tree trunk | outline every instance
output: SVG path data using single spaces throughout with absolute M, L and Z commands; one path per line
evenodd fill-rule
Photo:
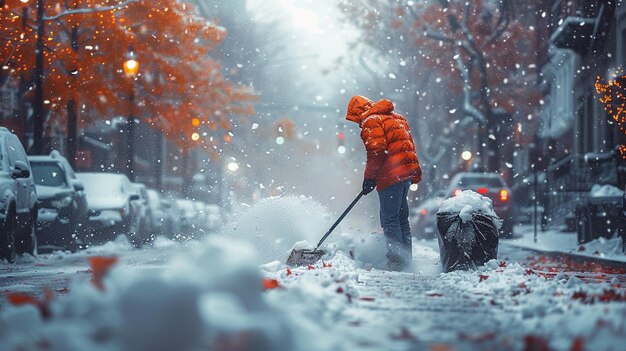
M 33 106 L 34 111 L 33 118 L 33 146 L 31 152 L 33 154 L 41 154 L 43 150 L 44 118 L 44 97 L 43 86 L 44 64 L 44 51 L 45 47 L 44 40 L 44 0 L 37 0 L 37 30 L 36 51 L 34 77 L 35 91 Z
M 78 131 L 76 107 L 75 100 L 72 99 L 68 101 L 66 106 L 68 119 L 67 122 L 67 158 L 74 169 L 75 165 L 78 139 L 77 131 Z

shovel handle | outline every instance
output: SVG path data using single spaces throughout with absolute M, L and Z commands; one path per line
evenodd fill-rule
M 331 227 L 321 239 L 318 243 L 315 249 L 316 250 L 318 250 L 321 245 L 325 240 L 332 232 L 344 218 L 356 204 L 359 200 L 364 194 L 362 190 L 348 207 Z

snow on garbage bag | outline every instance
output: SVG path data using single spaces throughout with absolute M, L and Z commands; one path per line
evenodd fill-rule
M 489 260 L 497 258 L 498 242 L 498 231 L 501 227 L 502 221 L 495 213 L 490 199 L 470 190 L 466 190 L 449 199 L 443 201 L 437 215 L 438 236 L 442 268 L 444 272 L 462 269 L 470 269 L 484 264 Z

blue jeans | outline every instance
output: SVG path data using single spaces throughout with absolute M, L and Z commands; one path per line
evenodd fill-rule
M 397 183 L 378 192 L 380 204 L 380 221 L 386 238 L 388 250 L 387 255 L 389 269 L 402 270 L 408 267 L 412 260 L 411 233 L 409 223 L 409 211 L 407 198 L 410 185 L 409 181 Z

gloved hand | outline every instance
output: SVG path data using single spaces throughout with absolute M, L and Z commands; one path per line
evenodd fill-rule
M 376 185 L 376 180 L 374 179 L 364 179 L 362 187 L 362 191 L 364 195 L 366 195 L 373 191 L 375 189 Z

